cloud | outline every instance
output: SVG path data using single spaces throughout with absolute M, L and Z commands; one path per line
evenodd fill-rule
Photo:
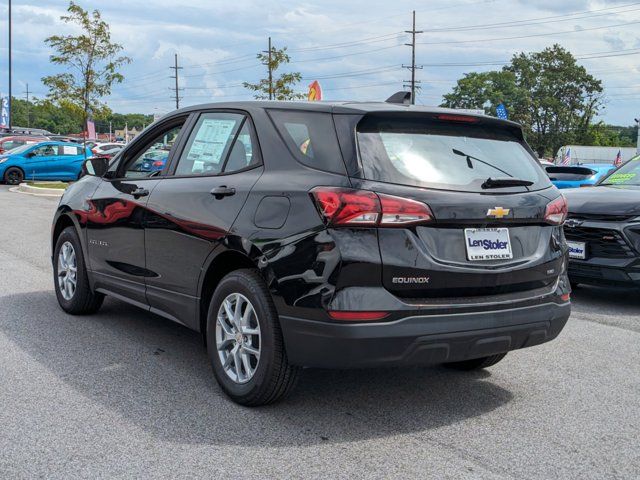
M 363 0 L 284 0 L 231 2 L 196 0 L 181 4 L 169 0 L 113 0 L 80 0 L 84 8 L 98 8 L 111 27 L 112 39 L 125 46 L 125 53 L 135 60 L 124 68 L 125 82 L 114 87 L 110 103 L 116 111 L 166 111 L 172 108 L 170 69 L 175 51 L 179 56 L 183 104 L 197 103 L 217 99 L 251 98 L 241 84 L 244 80 L 254 82 L 265 76 L 265 69 L 254 56 L 266 47 L 267 37 L 271 36 L 276 47 L 287 46 L 293 62 L 283 70 L 301 72 L 305 79 L 298 88 L 303 91 L 312 78 L 320 78 L 327 96 L 336 99 L 383 99 L 400 88 L 410 73 L 401 66 L 410 62 L 410 48 L 403 45 L 409 40 L 404 31 L 410 29 L 411 9 L 416 9 L 419 42 L 428 43 L 417 47 L 417 63 L 426 65 L 416 76 L 423 81 L 419 101 L 436 105 L 465 72 L 499 69 L 501 65 L 473 65 L 481 62 L 496 63 L 507 61 L 518 52 L 538 51 L 557 42 L 577 55 L 640 47 L 640 37 L 637 26 L 590 30 L 599 26 L 640 20 L 640 6 L 619 8 L 628 13 L 572 19 L 568 17 L 548 21 L 547 17 L 629 4 L 629 0 L 536 0 L 432 0 L 420 3 L 408 0 L 383 1 Z M 14 81 L 17 86 L 28 82 L 31 89 L 45 93 L 39 78 L 61 70 L 48 62 L 49 51 L 43 41 L 48 35 L 72 31 L 58 20 L 67 3 L 60 0 L 22 0 L 14 9 Z M 587 69 L 603 80 L 606 87 L 622 87 L 637 68 L 640 56 L 620 56 L 580 61 Z M 623 101 L 613 100 L 604 117 L 607 121 L 626 124 L 638 108 L 636 98 L 629 96 Z M 6 36 L 0 35 L 0 62 L 6 62 Z M 6 32 L 6 5 L 0 8 L 0 31 Z M 542 19 L 527 25 L 508 23 L 527 19 Z M 0 68 L 0 91 L 5 83 L 4 68 Z M 494 40 L 501 37 L 523 37 L 509 40 Z M 554 34 L 562 31 L 572 31 L 568 34 Z

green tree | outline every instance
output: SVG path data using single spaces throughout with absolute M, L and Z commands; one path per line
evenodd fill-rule
M 62 22 L 78 25 L 82 32 L 77 35 L 56 35 L 49 37 L 44 41 L 56 52 L 50 58 L 51 62 L 66 67 L 66 72 L 42 78 L 42 82 L 49 88 L 48 99 L 62 106 L 66 105 L 79 108 L 82 112 L 82 124 L 84 127 L 89 116 L 104 116 L 107 112 L 106 106 L 100 99 L 110 94 L 113 83 L 121 83 L 124 78 L 117 70 L 132 60 L 128 57 L 119 55 L 123 49 L 121 45 L 112 42 L 109 26 L 101 17 L 100 11 L 96 10 L 90 13 L 71 0 L 67 10 L 68 14 L 61 17 Z
M 271 98 L 275 100 L 293 100 L 306 98 L 304 93 L 295 92 L 294 87 L 301 79 L 301 73 L 297 72 L 281 73 L 278 78 L 272 78 L 271 83 L 269 78 L 262 79 L 257 83 L 243 82 L 244 87 L 254 92 L 254 98 L 263 100 Z M 286 53 L 287 47 L 278 50 L 272 46 L 270 57 L 268 52 L 257 54 L 257 59 L 271 70 L 273 77 L 280 66 L 290 63 L 290 56 Z
M 540 52 L 515 54 L 510 63 L 500 71 L 467 74 L 458 81 L 452 92 L 444 96 L 443 106 L 455 108 L 484 108 L 487 114 L 495 114 L 495 107 L 502 101 L 509 110 L 510 118 L 523 124 L 529 142 L 540 156 L 554 154 L 562 144 L 573 143 L 582 138 L 587 138 L 592 121 L 603 106 L 602 83 L 578 64 L 571 53 L 557 44 Z

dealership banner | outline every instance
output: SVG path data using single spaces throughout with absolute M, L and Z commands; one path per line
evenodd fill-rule
M 0 127 L 9 127 L 9 108 L 8 97 L 0 94 Z
M 309 86 L 308 96 L 308 100 L 311 101 L 318 101 L 322 100 L 322 90 L 320 85 L 318 81 L 314 80 Z

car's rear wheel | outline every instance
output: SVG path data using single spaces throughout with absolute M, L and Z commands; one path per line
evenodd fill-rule
M 446 363 L 445 366 L 456 369 L 468 371 L 472 370 L 476 370 L 486 368 L 496 364 L 500 361 L 505 357 L 507 353 L 502 353 L 474 359 L 457 362 Z
M 299 368 L 289 365 L 285 350 L 277 312 L 267 288 L 257 271 L 249 269 L 241 269 L 233 272 L 224 277 L 213 294 L 208 313 L 206 337 L 209 357 L 213 367 L 215 377 L 222 388 L 234 401 L 243 405 L 256 406 L 272 403 L 286 396 L 294 386 L 298 376 Z
M 19 168 L 15 167 L 11 167 L 6 170 L 4 176 L 4 180 L 6 184 L 11 185 L 18 185 L 23 182 L 24 178 L 24 172 Z
M 54 281 L 55 293 L 61 308 L 69 314 L 88 314 L 96 312 L 100 307 L 104 299 L 104 295 L 92 291 L 90 287 L 79 238 L 74 227 L 67 227 L 62 232 L 56 242 L 53 259 Z

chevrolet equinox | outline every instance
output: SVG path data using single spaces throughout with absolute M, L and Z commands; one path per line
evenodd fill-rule
M 215 377 L 229 397 L 244 405 L 263 405 L 280 399 L 292 389 L 302 368 L 348 368 L 443 363 L 458 369 L 481 369 L 499 362 L 508 351 L 547 342 L 559 334 L 570 315 L 567 248 L 562 228 L 567 212 L 566 202 L 544 173 L 517 123 L 458 111 L 387 103 L 313 102 L 237 102 L 195 106 L 178 110 L 155 122 L 108 163 L 96 157 L 85 162 L 85 176 L 65 191 L 52 224 L 52 258 L 56 296 L 63 310 L 73 315 L 97 312 L 106 294 L 202 332 Z

